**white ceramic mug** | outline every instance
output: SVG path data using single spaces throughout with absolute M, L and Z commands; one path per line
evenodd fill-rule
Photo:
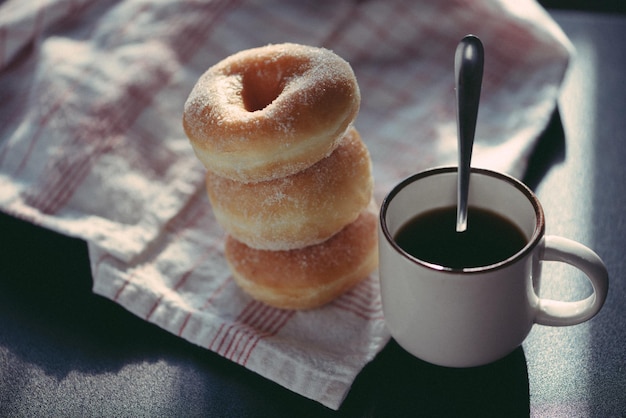
M 434 364 L 452 367 L 468 367 L 486 364 L 506 356 L 523 342 L 534 323 L 555 326 L 574 325 L 590 319 L 601 309 L 608 291 L 608 272 L 598 255 L 585 246 L 565 238 L 545 235 L 545 219 L 539 200 L 529 188 L 510 176 L 483 169 L 472 169 L 468 206 L 491 210 L 516 224 L 526 236 L 527 244 L 514 255 L 493 265 L 464 269 L 454 269 L 423 262 L 404 251 L 394 240 L 395 233 L 410 219 L 429 210 L 456 205 L 456 167 L 432 169 L 412 176 L 398 184 L 386 197 L 381 208 L 379 229 L 380 277 L 384 316 L 391 334 L 404 349 L 421 359 Z M 550 300 L 539 297 L 541 261 L 562 261 L 579 269 L 588 277 L 594 292 L 585 299 L 571 302 Z

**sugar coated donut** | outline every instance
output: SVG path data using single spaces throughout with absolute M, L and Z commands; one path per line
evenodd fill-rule
M 377 235 L 377 217 L 374 210 L 370 208 L 359 215 L 357 219 L 327 241 L 317 245 L 289 251 L 270 251 L 252 249 L 228 235 L 225 242 L 225 254 L 237 285 L 252 297 L 269 305 L 286 309 L 308 309 L 318 307 L 331 301 L 368 276 L 378 266 Z
M 241 51 L 216 64 L 200 77 L 184 105 L 183 126 L 197 156 L 207 169 L 223 177 L 242 182 L 258 182 L 291 175 L 312 165 L 332 152 L 358 113 L 360 102 L 360 92 L 352 69 L 347 62 L 329 50 L 296 44 L 277 44 Z
M 373 191 L 373 180 L 369 153 L 355 128 L 351 128 L 335 151 L 309 168 L 290 176 L 258 183 L 242 183 L 221 177 L 209 171 L 206 176 L 207 192 L 217 220 L 224 229 L 238 240 L 253 248 L 272 250 L 287 250 L 317 244 L 329 238 L 355 219 L 371 200 Z

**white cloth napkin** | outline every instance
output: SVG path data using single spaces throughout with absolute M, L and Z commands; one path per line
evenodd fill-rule
M 351 1 L 225 0 L 182 2 L 177 0 L 147 1 L 50 0 L 44 3 L 9 0 L 0 5 L 0 209 L 31 222 L 88 241 L 95 292 L 111 299 L 138 316 L 329 407 L 338 409 L 358 372 L 380 351 L 389 339 L 382 314 L 376 274 L 325 308 L 302 312 L 272 309 L 248 298 L 235 286 L 222 255 L 223 233 L 215 221 L 203 188 L 204 169 L 195 157 L 181 127 L 182 105 L 199 75 L 217 61 L 241 49 L 288 41 L 328 47 L 352 64 L 361 87 L 362 105 L 356 124 L 372 155 L 378 202 L 399 179 L 424 168 L 456 162 L 456 138 L 453 69 L 454 47 L 469 32 L 481 37 L 485 47 L 486 63 L 473 164 L 522 175 L 528 158 L 555 107 L 556 99 L 572 50 L 562 31 L 533 0 Z

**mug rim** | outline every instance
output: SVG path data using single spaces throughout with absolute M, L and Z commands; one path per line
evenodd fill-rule
M 451 274 L 482 273 L 498 270 L 506 267 L 525 257 L 529 253 L 538 245 L 545 233 L 545 216 L 539 200 L 530 188 L 517 179 L 507 174 L 483 168 L 472 168 L 470 172 L 496 178 L 506 182 L 525 195 L 532 205 L 535 213 L 535 227 L 531 236 L 526 245 L 511 256 L 498 262 L 484 266 L 463 268 L 454 268 L 427 262 L 411 255 L 399 246 L 389 231 L 386 220 L 387 210 L 394 197 L 410 184 L 427 177 L 450 173 L 457 172 L 457 166 L 447 166 L 428 169 L 408 176 L 393 187 L 383 200 L 379 216 L 379 221 L 383 235 L 389 244 L 401 255 L 411 261 L 432 270 Z

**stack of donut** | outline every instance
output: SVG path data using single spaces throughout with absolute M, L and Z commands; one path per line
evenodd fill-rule
M 237 284 L 252 297 L 273 306 L 289 309 L 307 309 L 322 305 L 332 300 L 369 275 L 377 267 L 377 217 L 372 203 L 373 183 L 370 154 L 353 125 L 360 103 L 360 93 L 353 71 L 348 63 L 329 50 L 294 44 L 279 44 L 246 50 L 233 55 L 218 63 L 201 76 L 185 103 L 183 126 L 197 156 L 207 169 L 206 184 L 209 199 L 217 220 L 227 233 L 225 241 L 225 255 Z

